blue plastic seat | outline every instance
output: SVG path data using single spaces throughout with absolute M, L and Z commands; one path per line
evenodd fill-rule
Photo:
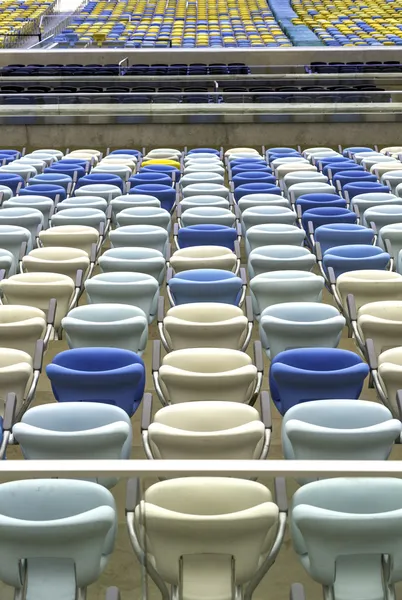
M 365 379 L 369 373 L 369 368 L 359 355 L 351 351 L 335 348 L 316 348 L 300 348 L 284 351 L 276 355 L 271 362 L 269 377 L 269 384 L 271 397 L 280 414 L 284 415 L 292 406 L 306 402 L 324 399 L 355 399 L 359 398 Z
M 162 173 L 154 172 L 148 172 L 144 170 L 132 176 L 128 180 L 132 188 L 140 185 L 154 184 L 165 185 L 172 186 L 172 180 L 170 176 Z
M 45 196 L 52 199 L 54 201 L 58 195 L 60 197 L 60 201 L 66 199 L 67 195 L 65 188 L 60 185 L 48 184 L 34 184 L 20 190 L 20 195 L 23 196 L 32 195 L 41 196 Z
M 139 150 L 133 149 L 118 149 L 111 152 L 110 151 L 110 155 L 114 155 L 125 154 L 134 156 L 137 158 L 139 158 L 142 154 Z
M 334 223 L 322 225 L 316 228 L 314 236 L 316 242 L 319 242 L 321 246 L 322 255 L 330 248 L 341 246 L 356 244 L 372 244 L 375 234 L 373 230 L 364 226 L 352 223 Z
M 390 255 L 379 247 L 368 244 L 353 244 L 339 246 L 326 250 L 323 257 L 323 265 L 327 273 L 330 266 L 334 269 L 335 277 L 347 272 L 357 270 L 385 270 L 390 260 Z
M 103 173 L 91 173 L 80 178 L 76 185 L 76 189 L 80 188 L 87 185 L 95 185 L 100 184 L 117 186 L 123 194 L 123 186 L 124 182 L 118 175 Z
M 0 185 L 6 186 L 11 189 L 14 195 L 16 195 L 18 186 L 21 184 L 22 188 L 25 185 L 24 180 L 20 175 L 8 173 L 0 173 Z
M 243 196 L 251 194 L 272 194 L 281 195 L 282 193 L 280 188 L 273 183 L 250 183 L 241 185 L 234 191 L 234 196 L 237 203 Z
M 242 279 L 231 272 L 219 269 L 194 269 L 177 273 L 168 283 L 170 292 L 174 305 L 178 305 L 197 302 L 215 302 L 238 305 L 242 294 L 243 283 Z
M 305 194 L 297 198 L 296 203 L 297 207 L 299 205 L 303 214 L 307 210 L 315 208 L 328 207 L 346 208 L 347 204 L 345 200 L 339 196 L 335 194 L 319 193 L 313 193 L 309 194 Z
M 342 160 L 339 162 L 334 162 L 336 163 L 331 162 L 323 167 L 322 172 L 325 175 L 329 177 L 332 176 L 333 179 L 336 174 L 346 171 L 364 171 L 364 167 L 356 163 L 352 160 Z
M 56 185 L 61 186 L 67 191 L 68 186 L 72 183 L 72 176 L 62 173 L 49 173 L 45 171 L 45 173 L 39 174 L 29 179 L 29 185 L 42 184 L 52 184 Z
M 390 189 L 386 186 L 378 182 L 374 175 L 374 179 L 370 179 L 367 181 L 358 181 L 346 183 L 343 187 L 343 192 L 348 194 L 350 201 L 357 195 L 373 192 L 384 193 L 389 193 Z
M 357 223 L 357 215 L 348 209 L 335 207 L 334 208 L 328 207 L 319 207 L 321 208 L 307 209 L 302 216 L 302 224 L 305 230 L 308 231 L 308 223 L 312 222 L 314 229 L 322 225 L 337 223 Z
M 276 184 L 276 177 L 269 173 L 262 171 L 253 171 L 249 170 L 249 171 L 242 172 L 234 175 L 232 180 L 235 188 L 236 189 L 241 186 L 252 184 Z
M 180 170 L 175 167 L 170 165 L 160 164 L 150 164 L 141 168 L 140 173 L 150 173 L 148 172 L 154 173 L 165 174 L 169 176 L 172 182 L 173 174 L 177 183 L 180 180 L 181 174 Z
M 239 164 L 234 165 L 231 169 L 232 177 L 240 174 L 252 172 L 257 172 L 261 173 L 272 174 L 272 169 L 265 164 L 267 163 L 257 161 L 249 162 L 245 162 L 241 161 Z
M 233 251 L 234 251 L 234 243 L 237 239 L 237 233 L 234 228 L 222 225 L 206 224 L 199 224 L 181 228 L 178 230 L 178 244 L 180 249 L 196 246 L 204 246 L 217 245 L 226 247 Z
M 376 176 L 366 171 L 356 169 L 358 170 L 350 170 L 342 171 L 333 176 L 333 180 L 334 186 L 337 181 L 343 190 L 345 185 L 352 183 L 360 182 L 377 182 Z M 359 191 L 358 193 L 364 193 Z
M 188 151 L 188 155 L 202 153 L 206 153 L 218 156 L 220 155 L 220 151 L 216 149 L 210 148 L 201 148 L 203 147 L 199 148 L 192 149 Z
M 45 168 L 44 173 L 59 173 L 67 175 L 71 177 L 75 177 L 79 179 L 85 175 L 85 167 L 78 161 L 73 161 L 70 159 L 66 159 L 54 164 L 50 167 Z M 81 161 L 85 163 L 87 161 Z
M 348 147 L 343 150 L 343 156 L 348 157 L 363 152 L 373 152 L 375 151 L 371 148 L 367 147 Z
M 46 368 L 46 374 L 51 382 L 53 393 L 58 402 L 95 402 L 109 404 L 120 407 L 130 416 L 136 411 L 144 394 L 146 373 L 143 360 L 134 352 L 117 348 L 94 347 L 71 349 L 57 354 Z
M 155 197 L 160 201 L 161 207 L 170 212 L 171 212 L 174 206 L 176 199 L 176 193 L 175 189 L 170 186 L 158 184 L 142 184 L 130 189 L 129 193 L 136 195 L 147 195 Z

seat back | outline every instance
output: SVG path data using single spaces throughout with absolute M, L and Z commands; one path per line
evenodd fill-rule
M 341 274 L 337 279 L 336 286 L 344 306 L 346 307 L 346 299 L 348 294 L 354 294 L 356 305 L 358 309 L 365 304 L 385 300 L 393 300 L 397 301 L 402 300 L 402 275 L 391 272 L 375 270 L 359 270 Z
M 42 246 L 47 247 L 57 246 L 60 247 L 71 247 L 83 250 L 89 255 L 91 254 L 92 245 L 98 243 L 99 237 L 99 233 L 96 228 L 84 225 L 61 225 L 39 232 L 39 238 Z
M 214 246 L 196 246 L 177 250 L 172 256 L 170 260 L 170 264 L 176 273 L 188 270 L 209 268 L 226 270 L 231 271 L 235 270 L 237 262 L 237 257 L 230 249 L 220 246 Z

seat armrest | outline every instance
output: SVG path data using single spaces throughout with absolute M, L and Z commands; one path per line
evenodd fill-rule
M 238 205 L 236 204 L 234 204 L 234 213 L 236 217 L 236 219 L 240 220 L 241 216 L 241 212 Z
M 16 393 L 11 392 L 6 395 L 3 422 L 3 431 L 11 431 L 13 425 L 15 420 L 16 408 L 17 402 Z
M 49 306 L 47 314 L 47 325 L 51 325 L 54 326 L 56 312 L 57 306 L 57 300 L 53 298 L 49 300 Z
M 370 338 L 366 340 L 366 351 L 368 362 L 368 364 L 370 368 L 370 370 L 377 370 L 378 368 L 378 360 L 375 351 L 373 340 Z
M 249 323 L 253 323 L 254 321 L 254 316 L 253 311 L 252 300 L 250 296 L 247 296 L 245 301 L 246 315 L 247 319 Z
M 240 238 L 242 237 L 242 230 L 241 223 L 238 221 L 237 220 L 236 227 L 237 236 Z
M 121 597 L 120 593 L 119 588 L 115 587 L 109 587 L 106 592 L 105 600 L 121 600 Z
M 329 282 L 331 286 L 335 286 L 336 284 L 336 280 L 335 273 L 333 267 L 328 267 L 328 276 Z
M 317 259 L 318 262 L 322 262 L 322 255 L 321 246 L 319 242 L 315 242 L 315 251 Z
M 290 594 L 290 600 L 306 600 L 306 598 L 303 585 L 299 583 L 294 583 L 291 585 Z
M 134 511 L 140 500 L 140 478 L 131 478 L 127 481 L 126 494 L 126 504 L 125 509 L 126 513 L 130 512 L 134 512 Z
M 160 296 L 158 300 L 157 315 L 157 321 L 158 323 L 162 323 L 164 319 L 165 313 L 165 300 L 163 296 Z
M 238 243 L 237 239 L 234 243 L 234 252 L 236 256 L 236 258 L 240 260 L 241 257 L 241 253 L 239 241 Z
M 40 338 L 36 343 L 34 356 L 33 361 L 33 370 L 36 371 L 40 372 L 42 371 L 43 363 L 43 359 L 45 347 L 44 341 Z
M 173 226 L 173 235 L 176 236 L 178 235 L 179 227 L 178 223 L 174 223 Z
M 93 243 L 91 247 L 90 256 L 90 263 L 95 264 L 97 256 L 97 244 L 95 243 Z
M 141 427 L 141 431 L 147 430 L 151 422 L 152 416 L 152 410 L 153 398 L 152 393 L 144 393 L 142 404 Z
M 25 240 L 21 245 L 19 254 L 20 270 L 22 265 L 21 264 L 24 256 L 26 255 L 27 251 L 27 243 Z
M 81 289 L 83 281 L 83 271 L 82 269 L 78 269 L 76 274 L 75 285 L 76 289 Z
M 170 261 L 171 255 L 171 244 L 169 241 L 166 246 L 166 249 L 165 258 L 167 262 Z
M 158 372 L 161 364 L 161 342 L 158 340 L 154 340 L 152 348 L 152 372 Z
M 288 505 L 287 496 L 286 481 L 284 477 L 278 477 L 274 479 L 275 500 L 280 512 L 284 513 L 288 513 Z
M 181 218 L 183 210 L 182 211 L 182 207 L 180 203 L 178 203 L 176 207 L 176 212 L 177 218 Z
M 167 270 L 166 277 L 166 283 L 168 283 L 173 277 L 173 268 L 171 267 L 170 266 Z
M 253 346 L 254 354 L 254 360 L 257 371 L 263 373 L 264 369 L 264 365 L 261 340 L 260 342 L 259 340 L 254 342 L 254 348 Z
M 350 321 L 352 321 L 356 322 L 357 320 L 357 311 L 356 306 L 355 299 L 353 294 L 348 294 L 346 299 L 347 303 L 348 316 L 349 316 Z
M 260 398 L 261 418 L 266 430 L 269 429 L 272 431 L 272 417 L 271 412 L 270 397 L 268 391 L 261 391 Z
M 247 277 L 245 268 L 241 268 L 239 272 L 239 275 L 242 280 L 243 286 L 246 286 L 247 284 Z

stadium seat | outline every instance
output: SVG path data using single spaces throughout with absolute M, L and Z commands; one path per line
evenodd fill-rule
M 166 269 L 166 261 L 162 253 L 157 250 L 148 248 L 132 247 L 126 248 L 113 248 L 105 251 L 99 259 L 98 263 L 102 273 L 109 273 L 115 271 L 129 271 L 147 274 L 154 277 L 158 282 L 160 286 L 164 280 Z
M 168 285 L 168 295 L 172 306 L 196 302 L 216 302 L 228 304 L 241 305 L 244 299 L 246 284 L 242 277 L 237 276 L 231 272 L 218 269 L 206 268 L 208 269 L 196 269 L 185 271 L 175 274 L 172 278 L 167 281 Z
M 250 278 L 272 271 L 294 270 L 303 271 L 311 271 L 316 263 L 316 256 L 306 248 L 293 245 L 278 245 L 262 246 L 255 249 L 250 252 L 247 265 Z
M 144 225 L 137 224 L 131 225 L 120 226 L 109 233 L 109 237 L 112 248 L 123 248 L 136 247 L 149 248 L 160 251 L 165 257 L 169 239 L 168 231 L 163 227 L 152 225 Z M 122 214 L 120 212 L 118 216 Z

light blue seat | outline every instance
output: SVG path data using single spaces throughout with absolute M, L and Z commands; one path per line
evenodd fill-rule
M 385 241 L 388 240 L 388 247 L 393 258 L 397 259 L 400 251 L 402 248 L 402 222 L 400 223 L 395 223 L 383 226 L 380 231 L 377 242 L 378 246 L 385 249 Z
M 283 185 L 285 193 L 289 198 L 290 196 L 289 189 L 296 184 L 302 183 L 307 185 L 311 183 L 321 183 L 328 184 L 328 177 L 322 173 L 315 171 L 299 170 L 301 171 L 293 171 L 285 174 L 283 178 Z M 307 186 L 306 193 L 307 193 L 308 188 Z
M 229 209 L 230 205 L 228 200 L 225 199 L 220 196 L 208 195 L 202 195 L 198 196 L 191 196 L 182 200 L 180 203 L 180 207 L 183 212 L 191 208 L 206 207 L 216 207 L 220 208 Z
M 70 348 L 101 347 L 112 347 L 129 350 L 137 353 L 141 356 L 147 343 L 148 337 L 148 320 L 144 312 L 139 308 L 130 305 L 105 303 L 106 304 L 92 304 L 80 306 L 73 309 L 63 318 L 61 323 L 66 335 L 67 342 Z
M 30 409 L 23 415 L 21 422 L 15 424 L 13 428 L 14 439 L 18 442 L 25 459 L 34 460 L 98 459 L 102 460 L 113 459 L 130 459 L 132 440 L 132 430 L 130 418 L 125 411 L 117 406 L 110 405 L 99 402 L 77 402 L 41 405 Z M 119 478 L 111 476 L 88 479 L 109 489 L 118 483 Z
M 112 199 L 110 203 L 112 207 L 112 218 L 113 222 L 116 222 L 116 218 L 118 213 L 124 209 L 133 207 L 142 206 L 152 207 L 159 208 L 161 207 L 160 201 L 155 197 L 147 195 L 139 195 L 128 194 L 124 195 L 120 195 Z
M 335 187 L 327 183 L 319 181 L 312 181 L 307 183 L 303 182 L 296 183 L 288 187 L 288 196 L 294 204 L 300 196 L 306 197 L 304 196 L 309 195 L 325 195 L 325 196 L 337 194 Z
M 0 487 L 0 518 L 1 524 L 0 547 L 0 580 L 15 589 L 16 595 L 47 600 L 57 597 L 69 599 L 77 597 L 78 589 L 84 589 L 98 579 L 104 570 L 113 551 L 117 530 L 118 519 L 115 502 L 111 493 L 103 487 L 91 482 L 68 479 L 34 479 L 3 483 Z M 21 556 L 24 556 L 24 572 L 21 567 Z
M 331 224 L 327 224 L 317 227 L 314 234 L 315 241 L 320 243 L 321 251 L 323 254 L 330 248 L 347 245 L 358 244 L 371 244 L 374 240 L 374 231 L 361 225 L 350 223 L 335 223 Z
M 181 178 L 180 183 L 181 188 L 185 188 L 190 185 L 201 183 L 207 183 L 220 185 L 224 185 L 224 176 L 218 172 L 206 171 L 200 171 L 196 172 L 188 172 Z
M 19 161 L 16 163 L 12 162 L 7 165 L 0 167 L 0 173 L 16 174 L 23 178 L 25 185 L 33 176 L 37 175 L 36 169 L 32 166 L 26 163 L 20 163 Z
M 291 302 L 321 302 L 322 298 L 322 293 L 325 283 L 324 278 L 306 271 L 289 270 L 283 271 L 278 270 L 257 275 L 250 280 L 250 293 L 252 300 L 254 314 L 258 320 L 265 308 L 277 304 Z
M 336 600 L 355 598 L 362 600 L 379 600 L 387 597 L 396 597 L 394 587 L 402 578 L 400 566 L 402 555 L 400 541 L 402 533 L 402 481 L 395 478 L 361 478 L 336 478 L 313 482 L 297 490 L 293 497 L 290 514 L 291 534 L 294 549 L 307 573 L 329 593 Z M 384 556 L 390 560 L 384 566 Z M 385 590 L 385 586 L 390 587 L 390 595 Z
M 235 305 L 239 305 L 242 297 L 243 287 L 243 282 L 241 278 L 229 271 L 218 269 L 194 269 L 178 273 L 168 281 L 168 289 L 172 305 L 179 305 L 197 302 L 217 302 Z
M 68 198 L 62 202 L 57 205 L 57 212 L 71 208 L 91 208 L 99 210 L 106 212 L 108 206 L 107 202 L 104 198 L 97 196 L 80 196 L 76 197 L 72 197 Z
M 183 213 L 181 217 L 182 226 L 185 227 L 204 224 L 208 224 L 221 225 L 229 227 L 233 227 L 235 223 L 236 218 L 233 212 L 226 208 L 222 208 L 213 206 L 198 206 L 200 207 L 190 208 Z
M 162 227 L 151 225 L 125 225 L 114 230 L 109 233 L 109 237 L 112 248 L 133 247 L 151 248 L 159 251 L 164 255 L 166 254 L 167 246 L 169 239 L 168 231 Z
M 122 248 L 113 248 L 105 251 L 99 258 L 98 263 L 102 272 L 109 273 L 114 271 L 133 272 L 144 273 L 153 276 L 158 282 L 160 286 L 164 280 L 166 269 L 166 261 L 163 255 L 160 251 L 148 248 L 138 247 L 126 247 Z
M 9 272 L 9 276 L 15 274 L 20 256 L 22 243 L 27 243 L 27 250 L 32 249 L 32 240 L 30 231 L 26 228 L 13 225 L 0 225 L 0 233 L 1 247 L 4 249 L 9 251 L 13 256 L 13 264 Z
M 45 196 L 15 196 L 4 202 L 2 206 L 5 208 L 22 207 L 32 208 L 40 211 L 43 215 L 43 227 L 45 230 L 48 226 L 51 210 L 53 210 L 54 205 L 53 201 L 49 198 Z
M 402 166 L 400 170 L 395 170 L 389 171 L 385 173 L 381 176 L 381 183 L 387 186 L 392 194 L 396 194 L 397 188 L 402 181 Z
M 304 347 L 318 347 L 333 348 L 338 346 L 346 320 L 335 307 L 325 304 L 314 302 L 289 302 L 268 307 L 261 313 L 260 322 L 260 336 L 262 344 L 268 356 L 272 359 L 280 352 L 288 349 Z
M 368 177 L 364 180 L 355 181 L 351 181 L 343 185 L 343 195 L 351 201 L 355 196 L 367 193 L 389 193 L 390 189 L 386 186 L 379 183 L 375 175 L 371 175 L 364 171 L 364 172 Z
M 280 195 L 276 194 L 249 194 L 242 197 L 238 202 L 238 206 L 242 214 L 247 208 L 263 206 L 280 206 L 288 208 L 292 207 L 288 199 Z
M 267 223 L 250 227 L 246 232 L 245 247 L 247 256 L 252 250 L 262 246 L 273 245 L 289 245 L 302 246 L 306 237 L 305 231 L 294 225 L 283 224 L 279 223 Z
M 17 226 L 29 231 L 30 235 L 30 239 L 29 248 L 33 248 L 37 232 L 39 226 L 43 226 L 43 214 L 38 209 L 23 206 L 25 207 L 15 207 L 5 208 L 0 210 L 0 226 Z
M 159 283 L 153 276 L 142 273 L 118 271 L 99 274 L 85 281 L 85 289 L 89 303 L 110 303 L 127 304 L 141 308 L 146 315 L 149 323 L 152 322 L 156 314 L 159 295 Z
M 271 397 L 278 411 L 283 415 L 294 406 L 304 403 L 309 403 L 324 399 L 356 399 L 360 397 L 364 382 L 369 373 L 369 367 L 358 354 L 344 349 L 332 348 L 312 347 L 287 350 L 276 355 L 270 364 L 269 385 Z
M 71 208 L 63 210 L 55 214 L 51 218 L 51 226 L 53 227 L 67 225 L 83 225 L 92 227 L 99 230 L 101 224 L 106 225 L 106 215 L 102 210 L 91 208 L 77 207 L 79 208 Z
M 158 207 L 138 206 L 133 206 L 135 207 L 126 208 L 118 212 L 116 219 L 118 227 L 130 225 L 151 225 L 161 227 L 165 229 L 170 233 L 171 225 L 171 218 L 169 213 L 164 209 Z
M 356 270 L 384 270 L 388 267 L 390 259 L 390 255 L 377 246 L 365 244 L 356 244 L 352 245 L 347 245 L 339 246 L 326 250 L 323 257 L 323 267 L 328 274 L 328 268 L 332 267 L 336 278 L 343 273 Z
M 285 459 L 296 460 L 386 460 L 389 456 L 395 441 L 401 434 L 402 426 L 400 421 L 393 418 L 391 412 L 384 406 L 374 402 L 345 399 L 323 399 L 296 405 L 288 410 L 282 421 L 282 446 Z
M 248 257 L 248 272 L 251 279 L 257 275 L 271 271 L 295 270 L 304 271 L 311 271 L 316 263 L 316 256 L 306 248 L 293 245 L 282 245 L 261 246 L 251 251 Z
M 394 204 L 389 205 L 383 205 L 372 207 L 367 209 L 364 215 L 364 219 L 368 227 L 373 221 L 378 232 L 383 226 L 396 223 L 402 223 L 402 205 Z
M 92 184 L 84 185 L 75 190 L 75 196 L 86 196 L 90 195 L 99 196 L 105 199 L 109 203 L 115 198 L 116 198 L 122 194 L 122 190 L 118 186 L 109 184 L 98 184 L 94 183 Z
M 314 230 L 318 227 L 322 225 L 337 223 L 357 223 L 357 216 L 354 212 L 342 207 L 331 207 L 327 206 L 325 207 L 313 208 L 305 211 L 302 216 L 302 225 L 307 232 L 311 221 Z
M 10 275 L 14 274 L 16 266 L 16 261 L 13 253 L 6 249 L 0 247 L 0 270 L 5 270 L 7 276 L 9 273 Z M 0 243 L 2 243 L 1 236 L 1 231 L 0 234 Z
M 347 204 L 345 200 L 338 195 L 334 193 L 307 193 L 299 196 L 296 200 L 296 205 L 300 207 L 302 214 L 307 210 L 316 208 L 327 207 L 346 208 Z
M 296 221 L 296 213 L 289 208 L 281 206 L 255 206 L 246 209 L 242 212 L 241 219 L 243 234 L 244 236 L 250 227 L 266 223 L 279 223 L 291 225 L 295 225 Z
M 131 417 L 139 406 L 144 394 L 146 375 L 145 365 L 140 356 L 134 352 L 118 348 L 104 347 L 84 347 L 59 352 L 46 367 L 46 373 L 50 381 L 55 399 L 61 404 L 82 402 L 94 404 L 101 409 L 103 405 L 118 407 Z
M 8 187 L 4 185 L 0 185 L 0 197 L 4 198 L 3 199 L 3 201 L 7 200 L 13 196 L 14 195 L 12 190 Z
M 361 220 L 364 215 L 365 211 L 369 208 L 374 207 L 385 204 L 402 204 L 402 198 L 399 198 L 393 194 L 389 193 L 377 192 L 373 192 L 371 193 L 356 194 L 351 201 L 351 208 L 357 208 L 359 212 L 360 218 Z M 359 221 L 363 224 L 365 224 L 365 221 Z

